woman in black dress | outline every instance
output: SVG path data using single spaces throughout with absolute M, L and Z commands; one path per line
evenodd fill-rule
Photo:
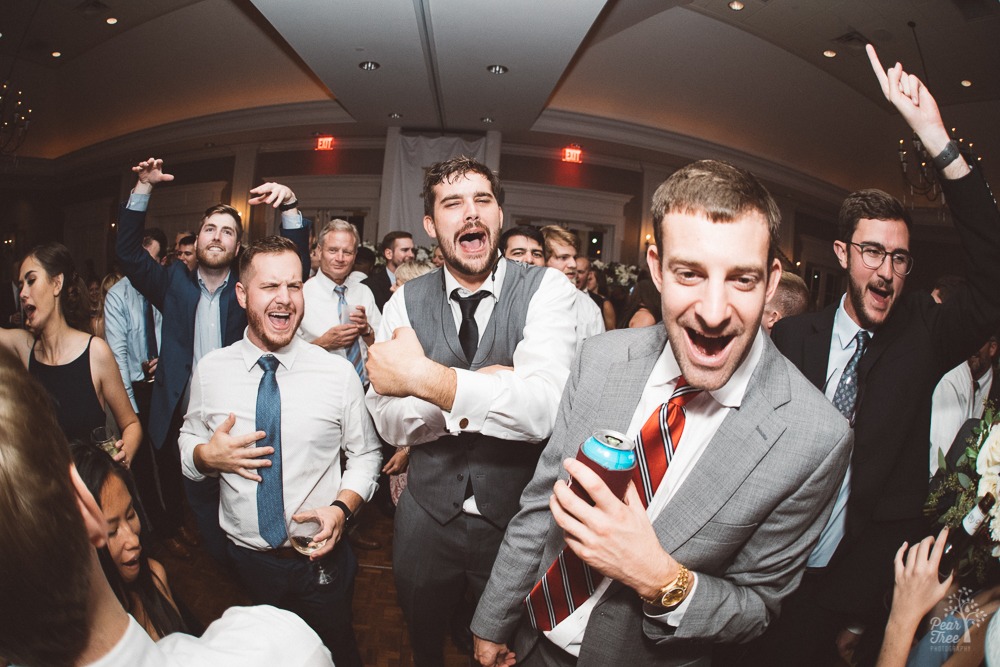
M 108 345 L 90 333 L 90 306 L 85 283 L 76 272 L 69 250 L 62 243 L 50 243 L 35 247 L 21 263 L 18 280 L 27 330 L 0 330 L 0 344 L 15 353 L 33 376 L 46 388 L 53 399 L 60 425 L 69 440 L 90 441 L 93 429 L 106 424 L 105 408 L 109 408 L 122 435 L 115 460 L 128 466 L 134 458 L 142 438 L 141 427 L 128 399 L 117 364 Z

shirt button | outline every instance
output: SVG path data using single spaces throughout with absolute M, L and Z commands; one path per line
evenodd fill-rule
M 462 430 L 463 429 L 467 428 L 469 424 L 469 420 L 466 418 L 462 418 L 459 422 L 459 426 Z
M 458 508 L 460 507 L 459 503 L 455 502 L 453 502 L 453 508 Z
M 458 474 L 457 475 L 457 479 L 460 481 L 464 479 L 464 475 L 460 473 Z

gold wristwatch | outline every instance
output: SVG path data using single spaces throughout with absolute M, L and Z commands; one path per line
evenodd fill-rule
M 652 597 L 638 596 L 646 603 L 657 606 L 667 608 L 674 607 L 680 604 L 684 599 L 688 592 L 691 581 L 690 571 L 683 565 L 681 565 L 676 578 L 665 585 Z

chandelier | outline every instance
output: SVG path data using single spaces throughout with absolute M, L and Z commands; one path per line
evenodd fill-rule
M 26 139 L 30 121 L 31 110 L 23 98 L 22 91 L 18 89 L 8 80 L 0 84 L 0 155 L 14 155 Z
M 942 195 L 936 170 L 933 165 L 932 160 L 933 156 L 929 155 L 918 136 L 914 133 L 912 138 L 913 156 L 911 160 L 910 153 L 906 148 L 904 139 L 899 140 L 898 154 L 902 178 L 911 196 L 921 196 L 935 203 Z M 981 160 L 981 157 L 975 157 L 972 151 L 973 146 L 972 142 L 966 142 L 963 137 L 956 138 L 956 128 L 951 128 L 951 138 L 956 141 L 963 156 L 970 165 Z

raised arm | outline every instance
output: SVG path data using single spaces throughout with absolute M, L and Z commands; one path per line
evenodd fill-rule
M 866 48 L 871 64 L 886 99 L 892 103 L 915 133 L 919 136 L 927 151 L 933 157 L 938 156 L 944 150 L 951 139 L 941 117 L 937 104 L 927 87 L 915 75 L 906 73 L 898 61 L 892 68 L 884 69 L 873 47 L 870 43 Z M 947 179 L 958 179 L 970 172 L 970 167 L 960 154 L 955 160 L 940 172 Z
M 280 230 L 280 235 L 291 240 L 296 244 L 303 272 L 303 279 L 308 278 L 311 265 L 309 254 L 309 235 L 311 222 L 303 217 L 298 208 L 298 199 L 292 190 L 287 186 L 273 182 L 268 182 L 249 190 L 252 196 L 247 202 L 252 206 L 264 204 L 280 210 L 281 223 Z
M 148 197 L 157 183 L 173 181 L 173 176 L 163 172 L 163 160 L 150 158 L 132 167 L 132 171 L 137 174 L 137 182 L 127 205 L 122 207 L 120 211 L 116 247 L 116 253 L 126 275 L 136 289 L 146 297 L 157 309 L 162 310 L 168 282 L 168 269 L 160 265 L 142 248 L 145 220 L 145 213 Z

